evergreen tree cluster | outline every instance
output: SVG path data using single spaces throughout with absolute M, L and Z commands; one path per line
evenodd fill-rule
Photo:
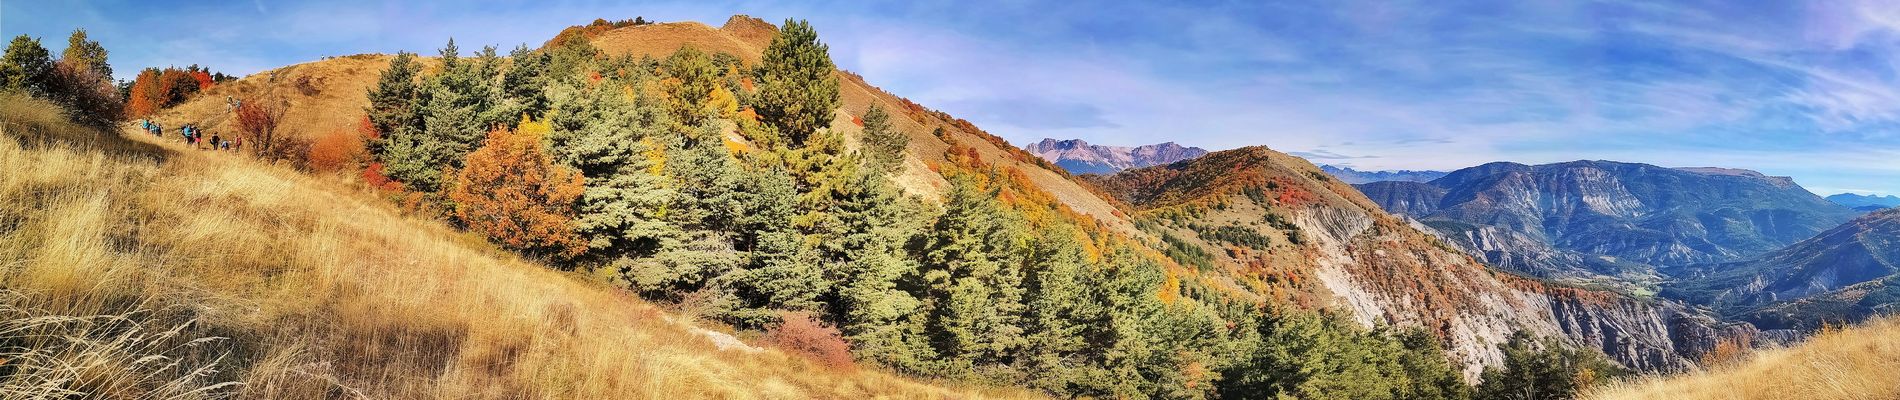
M 583 40 L 558 40 L 541 50 L 518 48 L 503 58 L 491 47 L 464 58 L 451 40 L 434 67 L 412 54 L 399 54 L 369 92 L 368 121 L 376 131 L 371 169 L 453 211 L 463 226 L 507 228 L 497 242 L 611 282 L 655 301 L 682 303 L 706 317 L 743 329 L 771 329 L 787 315 L 812 316 L 840 331 L 857 361 L 918 376 L 1029 387 L 1065 396 L 1131 398 L 1468 398 L 1472 394 L 1429 335 L 1361 330 L 1335 318 L 1299 312 L 1274 312 L 1251 300 L 1200 285 L 1154 248 L 1109 233 L 1030 184 L 1023 172 L 986 163 L 973 151 L 953 143 L 948 162 L 937 167 L 949 183 L 940 204 L 905 196 L 889 178 L 903 162 L 908 138 L 881 108 L 869 109 L 856 151 L 830 123 L 842 100 L 827 48 L 804 21 L 787 21 L 758 65 L 745 65 L 736 57 L 683 48 L 663 59 L 604 54 Z M 573 178 L 578 173 L 579 191 L 498 187 L 521 180 L 552 189 Z M 547 228 L 554 221 L 569 229 L 536 241 L 512 236 Z M 486 202 L 531 199 L 519 216 Z

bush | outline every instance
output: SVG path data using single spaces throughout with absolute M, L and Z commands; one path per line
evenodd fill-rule
M 297 151 L 283 135 L 279 135 L 278 128 L 281 123 L 286 107 L 281 100 L 253 98 L 241 101 L 240 105 L 236 110 L 238 128 L 245 138 L 249 138 L 249 143 L 254 153 L 267 159 L 276 160 L 290 159 L 290 155 L 305 154 Z
M 338 129 L 320 137 L 313 142 L 306 153 L 305 165 L 313 171 L 332 172 L 354 167 L 365 158 L 367 154 L 365 138 L 358 133 L 342 129 Z
M 491 132 L 481 147 L 467 155 L 463 168 L 455 173 L 447 196 L 454 204 L 453 215 L 472 231 L 482 233 L 506 247 L 523 251 L 566 257 L 578 255 L 587 248 L 586 243 L 573 229 L 574 203 L 584 191 L 583 178 L 575 169 L 553 164 L 542 140 L 547 131 L 547 124 L 527 122 L 517 131 L 498 129 Z
M 850 371 L 856 368 L 850 353 L 850 347 L 836 328 L 820 321 L 813 315 L 803 312 L 784 312 L 780 315 L 781 323 L 768 332 L 766 339 L 771 345 L 779 349 L 804 356 L 828 368 L 838 371 Z

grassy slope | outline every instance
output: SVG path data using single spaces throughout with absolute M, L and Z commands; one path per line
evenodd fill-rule
M 1900 349 L 1900 318 L 1887 318 L 1867 322 L 1855 328 L 1818 335 L 1795 347 L 1758 351 L 1745 361 L 1698 372 L 1613 385 L 1586 396 L 1593 399 L 1818 399 L 1900 399 Z
M 0 170 L 0 246 L 0 358 L 0 398 L 42 392 L 61 386 L 99 394 L 116 390 L 159 391 L 165 397 L 194 398 L 221 393 L 248 398 L 368 397 L 373 398 L 812 398 L 1024 396 L 1013 392 L 982 393 L 931 386 L 872 371 L 834 371 L 774 350 L 719 349 L 706 333 L 626 294 L 516 258 L 438 223 L 406 217 L 342 179 L 308 176 L 223 153 L 198 152 L 136 136 L 103 135 L 58 123 L 49 106 L 0 100 Z M 193 389 L 231 380 L 242 383 L 203 393 Z

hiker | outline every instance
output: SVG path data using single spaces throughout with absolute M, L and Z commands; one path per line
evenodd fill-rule
M 221 148 L 221 150 L 225 150 L 227 151 L 231 149 L 231 141 L 227 140 L 225 140 L 220 142 Z
M 238 137 L 235 141 L 234 149 L 238 151 L 242 151 L 243 140 L 242 142 L 242 137 Z
M 221 142 L 221 138 L 217 134 L 213 134 L 211 138 L 211 142 L 210 142 L 212 150 L 218 150 Z

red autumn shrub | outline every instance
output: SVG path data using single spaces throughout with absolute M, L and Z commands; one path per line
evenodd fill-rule
M 367 156 L 367 152 L 364 140 L 359 133 L 338 129 L 320 137 L 312 143 L 306 156 L 305 163 L 311 170 L 325 172 L 338 171 L 354 167 Z
M 766 341 L 776 348 L 806 357 L 830 369 L 840 371 L 852 371 L 856 368 L 850 352 L 850 347 L 836 328 L 824 323 L 808 312 L 785 312 L 781 314 L 782 322 L 767 333 Z

